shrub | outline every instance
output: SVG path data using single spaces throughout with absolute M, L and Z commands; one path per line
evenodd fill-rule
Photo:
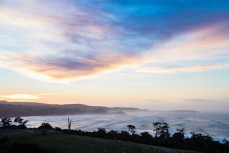
M 53 127 L 48 123 L 43 123 L 37 128 L 42 129 L 53 129 Z

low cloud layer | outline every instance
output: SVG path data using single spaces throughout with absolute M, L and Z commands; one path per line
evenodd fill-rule
M 71 0 L 61 1 L 48 0 L 44 2 L 41 0 L 35 0 L 31 1 L 25 0 L 18 0 L 14 1 L 0 0 L 0 51 L 1 55 L 0 60 L 0 66 L 6 68 L 22 72 L 30 76 L 41 77 L 46 77 L 56 80 L 74 79 L 87 76 L 91 76 L 108 70 L 112 70 L 132 64 L 138 65 L 138 72 L 157 73 L 174 72 L 178 71 L 183 72 L 194 72 L 198 71 L 219 69 L 228 67 L 228 63 L 225 62 L 229 56 L 228 48 L 229 36 L 229 29 L 228 25 L 229 21 L 229 3 L 223 0 L 207 2 L 202 0 L 192 2 L 182 1 L 175 1 L 171 2 L 163 1 L 107 1 L 103 0 L 99 1 L 84 0 L 76 1 Z M 178 66 L 177 61 L 189 61 L 189 66 L 182 64 Z M 170 66 L 163 66 L 167 62 Z M 146 63 L 150 63 L 151 69 Z

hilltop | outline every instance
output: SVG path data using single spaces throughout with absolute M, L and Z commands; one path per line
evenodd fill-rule
M 38 116 L 59 115 L 66 115 L 87 114 L 123 114 L 126 112 L 141 111 L 145 111 L 147 110 L 135 108 L 121 107 L 112 107 L 94 106 L 90 106 L 82 104 L 62 104 L 64 105 L 54 104 L 37 103 L 31 102 L 16 102 L 0 101 L 0 118 L 7 117 L 15 117 L 19 116 L 23 117 L 30 116 Z

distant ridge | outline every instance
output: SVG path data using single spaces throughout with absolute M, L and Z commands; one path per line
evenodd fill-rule
M 94 106 L 90 106 L 82 104 L 61 104 L 63 105 L 55 104 L 49 104 L 34 102 L 16 102 L 0 101 L 0 118 L 7 117 L 14 117 L 21 116 L 19 117 L 32 116 L 38 116 L 59 115 L 66 115 L 87 114 L 125 114 L 125 112 L 142 111 L 147 111 L 145 110 L 136 108 L 122 107 L 117 107 L 111 108 L 113 107 Z

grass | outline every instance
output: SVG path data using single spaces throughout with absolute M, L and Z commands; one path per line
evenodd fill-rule
M 110 140 L 95 138 L 80 136 L 68 135 L 62 134 L 57 135 L 35 136 L 16 138 L 12 138 L 9 140 L 0 143 L 0 153 L 193 153 L 195 152 L 173 149 L 171 149 L 146 145 L 129 142 L 118 141 L 114 140 Z

